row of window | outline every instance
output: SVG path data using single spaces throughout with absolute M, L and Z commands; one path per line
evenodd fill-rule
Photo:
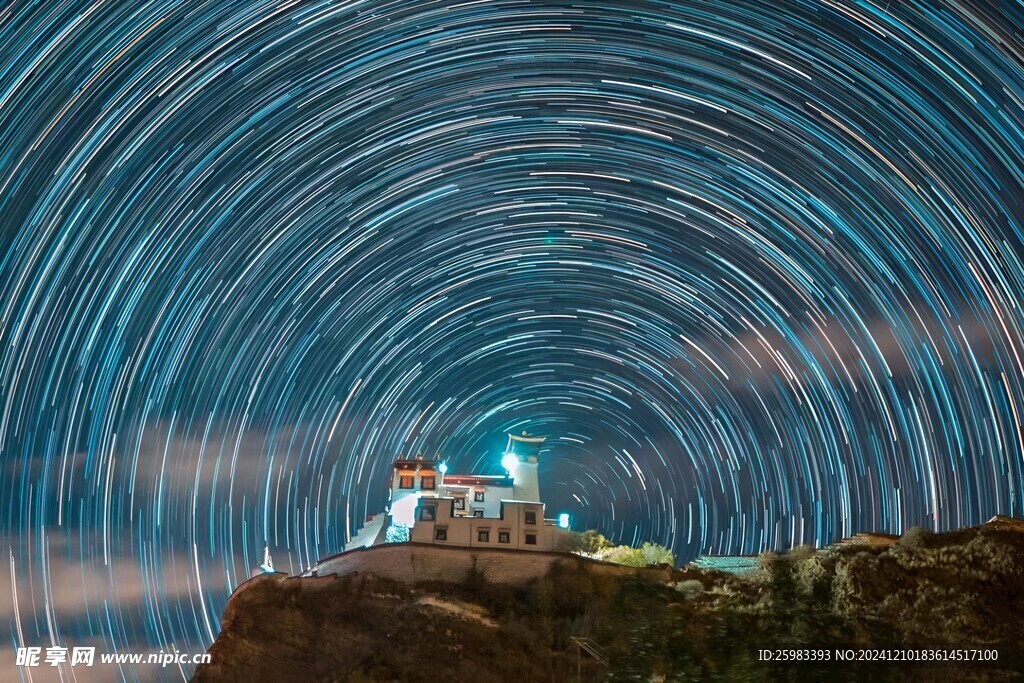
M 399 489 L 415 489 L 415 482 L 413 476 L 400 476 Z M 421 477 L 421 490 L 436 490 L 436 477 Z M 474 491 L 474 502 L 485 502 L 485 491 Z M 464 498 L 456 498 L 456 505 L 457 509 L 464 509 Z
M 478 542 L 486 543 L 490 542 L 490 529 L 478 529 Z M 437 527 L 435 530 L 435 540 L 447 541 L 447 527 Z M 501 544 L 510 544 L 510 531 L 499 531 L 497 541 Z M 537 535 L 528 533 L 524 538 L 524 544 L 529 545 L 537 545 Z
M 425 476 L 421 478 L 421 490 L 436 490 L 436 478 Z M 400 476 L 399 487 L 401 489 L 414 489 L 414 476 Z
M 431 522 L 436 520 L 436 505 L 422 505 L 420 508 L 419 521 L 427 521 Z M 524 523 L 528 525 L 537 525 L 536 511 L 530 510 L 524 511 Z M 483 518 L 483 510 L 478 509 L 473 511 L 473 516 L 477 518 Z M 455 499 L 455 509 L 460 510 L 465 510 L 464 504 L 460 505 L 460 499 Z
M 485 502 L 485 492 L 481 491 L 474 491 L 474 502 Z M 455 496 L 456 506 L 457 509 L 464 509 L 465 500 L 466 500 L 464 496 Z
M 436 520 L 436 508 L 432 505 L 429 505 L 420 507 L 419 521 L 429 521 L 431 522 Z M 473 511 L 473 518 L 483 518 L 484 510 L 478 509 Z M 457 509 L 464 509 L 457 506 Z

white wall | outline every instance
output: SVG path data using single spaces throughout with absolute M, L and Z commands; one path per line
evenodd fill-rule
M 419 493 L 415 491 L 395 491 L 393 500 L 390 505 L 390 512 L 393 523 L 411 527 L 415 525 L 416 508 L 419 503 Z
M 442 487 L 441 496 L 452 496 L 456 492 L 466 494 L 466 515 L 471 516 L 474 509 L 482 509 L 484 518 L 495 518 L 499 517 L 502 500 L 514 498 L 512 487 L 472 486 L 450 486 L 446 484 Z M 484 496 L 484 502 L 474 501 L 474 493 L 479 490 L 483 490 Z
M 437 497 L 439 487 L 439 475 L 434 468 L 434 461 L 423 461 L 420 470 L 400 470 L 393 467 L 390 494 L 391 498 L 388 508 L 393 523 L 405 525 L 411 527 L 415 525 L 415 508 L 421 497 Z M 413 487 L 404 489 L 400 487 L 401 476 L 411 476 L 413 480 Z M 435 478 L 435 489 L 422 489 L 424 476 Z
M 539 491 L 538 468 L 537 463 L 524 462 L 519 459 L 509 472 L 514 479 L 514 490 L 512 498 L 524 501 L 540 501 Z
M 489 518 L 458 517 L 452 515 L 453 500 L 449 498 L 438 498 L 436 502 L 421 498 L 417 513 L 417 522 L 411 533 L 410 541 L 455 546 L 542 551 L 556 550 L 564 533 L 562 529 L 544 522 L 544 505 L 540 503 L 530 503 L 503 501 L 501 505 L 503 516 L 499 518 Z M 425 521 L 419 517 L 419 511 L 424 504 L 437 504 L 436 521 Z M 445 528 L 447 537 L 443 540 L 436 539 L 437 528 Z M 535 524 L 526 524 L 527 511 L 533 511 L 535 518 Z M 508 533 L 508 543 L 500 543 L 500 533 Z M 488 540 L 481 540 L 479 533 L 484 530 L 488 531 Z M 528 535 L 534 536 L 536 542 L 531 544 L 526 543 Z

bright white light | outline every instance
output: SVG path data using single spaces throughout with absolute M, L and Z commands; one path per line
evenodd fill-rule
M 502 465 L 506 470 L 511 471 L 517 466 L 518 460 L 515 455 L 511 454 L 506 454 L 501 461 Z
M 446 462 L 442 462 L 439 466 L 438 468 L 439 472 L 443 475 L 447 473 L 448 469 Z
M 558 523 L 559 527 L 565 529 L 569 528 L 569 515 L 566 513 L 561 513 L 558 518 Z
M 415 524 L 415 509 L 419 502 L 420 495 L 417 491 L 416 494 L 404 496 L 392 504 L 391 510 L 392 522 L 412 528 Z

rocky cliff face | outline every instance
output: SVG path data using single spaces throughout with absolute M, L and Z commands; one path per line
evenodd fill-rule
M 795 680 L 1019 680 L 1024 673 L 1024 524 L 1003 521 L 946 534 L 930 534 L 915 529 L 891 543 L 847 543 L 820 552 L 802 548 L 782 555 L 766 554 L 754 576 L 740 577 L 692 568 L 643 572 L 571 558 L 553 563 L 546 573 L 520 586 L 488 581 L 485 572 L 459 570 L 443 581 L 395 581 L 367 573 L 300 579 L 271 574 L 255 578 L 238 589 L 225 610 L 221 634 L 211 649 L 212 663 L 197 670 L 194 681 L 436 681 L 440 680 L 539 681 L 604 680 L 761 680 L 780 677 Z M 781 664 L 758 661 L 758 649 L 835 648 L 940 649 L 997 650 L 999 661 L 925 665 L 902 662 Z M 589 637 L 606 664 L 578 649 L 574 636 Z
M 577 673 L 576 653 L 568 651 L 566 638 L 554 648 L 552 626 L 537 610 L 547 613 L 554 586 L 514 586 L 488 583 L 481 573 L 453 573 L 450 583 L 435 581 L 413 585 L 369 574 L 300 578 L 288 578 L 280 574 L 258 576 L 242 585 L 232 596 L 223 617 L 221 633 L 211 649 L 212 663 L 199 669 L 193 679 L 198 682 L 233 681 L 405 681 L 472 680 L 565 681 Z M 599 572 L 588 572 L 584 565 L 593 563 L 568 557 L 552 574 L 579 577 L 590 591 L 592 581 L 611 582 L 637 574 L 627 568 L 598 567 Z M 593 663 L 583 662 L 580 670 L 587 672 Z M 584 596 L 577 591 L 572 600 L 584 600 Z

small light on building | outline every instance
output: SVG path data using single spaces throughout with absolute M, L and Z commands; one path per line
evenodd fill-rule
M 570 524 L 569 515 L 566 513 L 561 513 L 558 518 L 558 526 L 564 529 L 568 529 Z
M 446 462 L 441 462 L 439 466 L 438 467 L 438 471 L 439 471 L 441 475 L 445 475 L 447 473 L 448 469 Z
M 502 459 L 501 464 L 508 472 L 515 468 L 518 462 L 517 457 L 513 454 L 506 454 Z

